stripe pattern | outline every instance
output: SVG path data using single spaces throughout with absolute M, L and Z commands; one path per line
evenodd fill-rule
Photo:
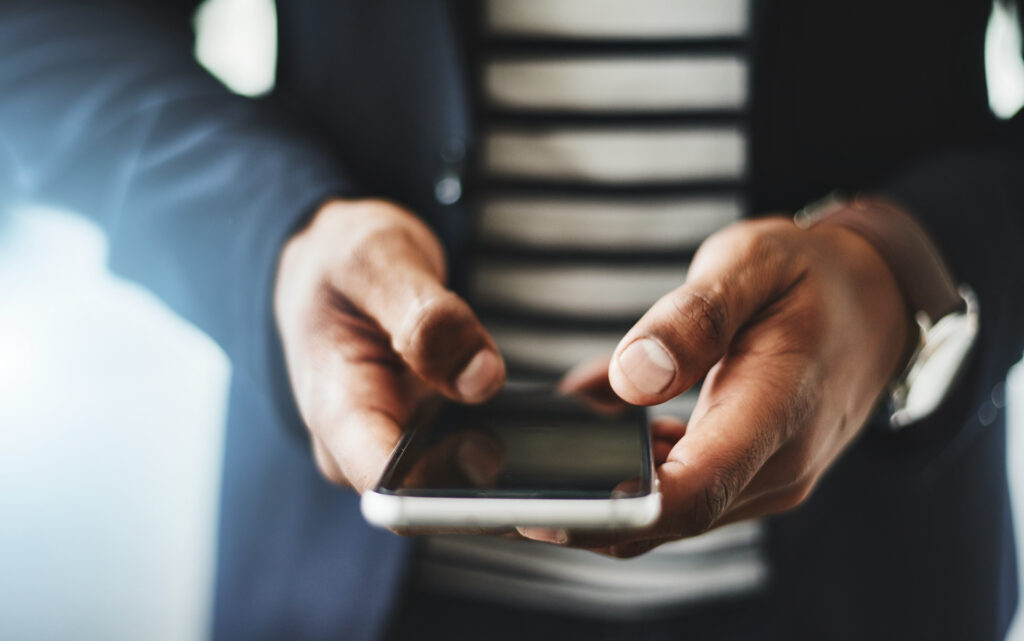
M 704 238 L 742 216 L 746 161 L 745 110 L 747 105 L 746 0 L 487 0 L 484 13 L 484 42 L 479 95 L 483 126 L 479 171 L 476 269 L 468 294 L 502 349 L 512 373 L 553 378 L 586 357 L 610 352 L 627 328 L 660 297 L 684 282 L 687 261 Z M 569 341 L 563 340 L 569 327 L 577 331 Z
M 561 613 L 623 619 L 664 614 L 685 604 L 742 593 L 764 583 L 766 576 L 757 545 L 761 532 L 756 521 L 730 525 L 705 536 L 668 543 L 643 556 L 626 561 L 598 556 L 590 552 L 514 540 L 456 536 L 435 536 L 428 539 L 414 581 L 433 590 L 469 596 L 536 610 L 556 610 Z
M 553 379 L 589 357 L 611 353 L 621 336 L 657 299 L 683 283 L 692 253 L 709 234 L 740 219 L 745 209 L 747 76 L 748 0 L 485 0 L 478 102 L 483 125 L 475 196 L 478 206 L 476 249 L 469 298 L 502 350 L 512 378 Z M 749 522 L 669 545 L 632 562 L 608 561 L 587 553 L 516 541 L 475 538 L 431 537 L 418 565 L 418 580 L 430 589 L 494 599 L 532 608 L 554 608 L 586 615 L 629 616 L 757 588 L 767 573 L 758 545 L 761 523 Z M 688 393 L 653 411 L 688 417 L 696 398 Z

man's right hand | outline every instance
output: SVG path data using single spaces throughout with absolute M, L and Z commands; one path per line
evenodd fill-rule
M 494 343 L 464 300 L 445 288 L 445 259 L 440 243 L 423 222 L 396 204 L 375 200 L 346 201 L 334 200 L 321 207 L 307 226 L 290 239 L 281 253 L 274 295 L 274 307 L 293 393 L 309 431 L 317 465 L 329 480 L 365 491 L 375 483 L 417 404 L 436 393 L 468 404 L 485 400 L 497 391 L 505 380 L 505 366 Z

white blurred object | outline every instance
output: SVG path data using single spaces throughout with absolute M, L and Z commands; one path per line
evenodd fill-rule
M 1024 408 L 1024 363 L 1019 363 L 1011 370 L 1008 380 L 1006 390 L 1008 413 L 1007 423 L 1008 453 L 1008 470 L 1016 536 L 1018 558 L 1024 559 L 1024 464 Z M 1022 597 L 1018 604 L 1018 612 L 1007 636 L 1007 641 L 1024 641 L 1024 569 L 1024 565 L 1018 561 L 1018 580 L 1020 584 Z
M 986 34 L 985 59 L 990 108 L 995 115 L 1003 119 L 1011 117 L 1024 106 L 1024 61 L 1022 57 L 1022 41 L 1016 6 L 1009 8 L 996 0 Z M 1008 412 L 1008 467 L 1015 524 L 1018 555 L 1024 550 L 1024 468 L 1020 465 L 1024 460 L 1024 373 L 1024 365 L 1019 364 L 1011 371 L 1006 389 Z M 1024 607 L 1024 590 L 1022 590 L 1017 615 L 1007 635 L 1007 641 L 1024 641 L 1024 617 L 1021 612 Z M 1024 565 L 1018 563 L 1018 580 L 1024 588 Z
M 194 23 L 196 31 L 195 56 L 203 66 L 235 93 L 248 96 L 256 96 L 269 92 L 274 86 L 277 49 L 277 25 L 276 12 L 273 0 L 206 0 L 197 10 Z
M 79 641 L 185 640 L 206 638 L 212 591 L 214 537 L 228 368 L 227 358 L 207 337 L 177 318 L 146 290 L 113 278 L 104 267 L 106 247 L 99 230 L 76 216 L 47 210 L 27 209 L 14 212 L 0 244 L 0 466 L 0 639 L 75 639 Z
M 1022 41 L 1016 6 L 1007 7 L 998 0 L 994 4 L 993 10 L 986 33 L 985 59 L 990 108 L 994 114 L 1003 119 L 1012 117 L 1024 104 L 1024 60 L 1022 60 Z

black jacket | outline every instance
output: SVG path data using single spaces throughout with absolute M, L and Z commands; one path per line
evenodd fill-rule
M 190 2 L 4 1 L 0 3 L 0 199 L 37 198 L 69 206 L 97 220 L 111 239 L 111 268 L 147 286 L 218 341 L 232 359 L 234 371 L 224 474 L 215 627 L 219 638 L 371 639 L 378 635 L 401 582 L 409 543 L 363 525 L 354 494 L 330 487 L 315 474 L 286 382 L 270 309 L 271 284 L 280 245 L 317 205 L 329 196 L 389 196 L 424 216 L 442 236 L 459 274 L 471 216 L 464 203 L 442 204 L 434 200 L 434 183 L 471 167 L 475 127 L 469 102 L 473 3 L 454 0 L 289 1 L 278 6 L 279 50 L 277 88 L 268 100 L 234 97 L 191 60 Z M 983 314 L 980 344 L 969 375 L 937 418 L 895 436 L 869 429 L 831 471 L 806 506 L 769 522 L 772 594 L 781 639 L 993 639 L 1002 637 L 1016 603 L 1015 568 L 1004 465 L 1004 416 L 999 386 L 1024 343 L 1024 115 L 1001 122 L 987 108 L 983 47 L 989 1 L 754 0 L 750 211 L 792 211 L 836 188 L 885 192 L 913 211 L 931 232 L 958 277 L 976 289 Z

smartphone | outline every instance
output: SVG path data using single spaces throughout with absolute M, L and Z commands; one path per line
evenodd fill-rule
M 397 445 L 376 488 L 363 494 L 361 506 L 365 518 L 375 526 L 467 530 L 509 528 L 519 526 L 596 529 L 639 528 L 650 524 L 658 518 L 661 506 L 654 469 L 647 409 L 634 406 L 614 414 L 581 396 L 562 395 L 547 388 L 507 389 L 486 404 L 470 406 L 446 402 L 427 411 Z

